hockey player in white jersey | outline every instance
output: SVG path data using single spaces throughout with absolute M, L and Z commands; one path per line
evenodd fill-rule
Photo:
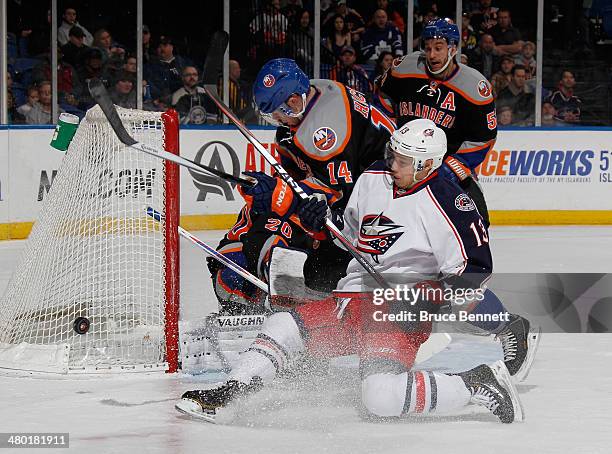
M 274 379 L 277 373 L 304 352 L 317 356 L 331 357 L 355 353 L 359 355 L 362 381 L 362 405 L 371 416 L 392 417 L 420 414 L 451 414 L 471 404 L 482 405 L 506 424 L 523 418 L 521 405 L 504 362 L 500 361 L 457 374 L 412 370 L 419 347 L 429 336 L 431 325 L 427 317 L 445 310 L 448 302 L 440 299 L 416 298 L 411 302 L 393 300 L 374 304 L 373 289 L 356 261 L 352 261 L 332 297 L 299 305 L 294 311 L 276 313 L 269 317 L 251 347 L 243 354 L 224 385 L 214 389 L 187 391 L 176 405 L 180 411 L 214 422 L 234 401 L 259 390 Z M 437 171 L 447 150 L 445 133 L 430 120 L 420 119 L 408 123 L 393 134 L 387 148 L 386 159 L 375 163 L 359 178 L 344 212 L 343 231 L 386 278 L 394 278 L 397 284 L 411 282 L 414 289 L 478 289 L 493 270 L 486 229 L 473 202 L 457 185 L 439 176 Z M 326 203 L 311 199 L 299 208 L 300 220 L 314 230 L 322 230 L 327 211 Z M 396 316 L 404 312 L 426 314 L 426 319 L 401 319 Z

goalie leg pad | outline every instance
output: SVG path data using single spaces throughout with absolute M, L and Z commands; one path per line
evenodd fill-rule
M 264 383 L 269 383 L 276 375 L 280 371 L 286 367 L 301 353 L 306 349 L 298 326 L 292 314 L 288 312 L 279 312 L 272 315 L 267 319 L 259 333 L 247 351 L 241 355 L 237 364 L 230 374 L 230 378 L 243 383 L 249 383 L 252 378 L 257 376 L 261 378 Z

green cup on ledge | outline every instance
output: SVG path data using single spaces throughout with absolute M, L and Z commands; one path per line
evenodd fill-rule
M 80 120 L 78 116 L 67 113 L 61 113 L 50 144 L 51 146 L 60 151 L 66 151 L 76 132 Z

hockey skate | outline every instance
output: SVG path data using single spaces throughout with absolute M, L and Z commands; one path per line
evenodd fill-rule
M 263 387 L 263 383 L 259 377 L 254 377 L 248 385 L 235 380 L 231 380 L 216 388 L 205 390 L 198 390 L 188 391 L 183 394 L 181 400 L 175 404 L 175 408 L 179 411 L 192 417 L 204 420 L 213 423 L 230 423 L 234 416 L 233 411 L 226 411 L 229 404 L 241 398 L 245 397 L 258 391 Z
M 503 351 L 504 362 L 510 374 L 516 382 L 520 382 L 526 379 L 534 360 L 541 334 L 541 327 L 531 327 L 528 320 L 517 315 L 510 315 L 510 320 L 506 326 L 496 335 L 496 339 L 499 339 L 502 345 Z
M 499 418 L 502 423 L 510 423 L 524 420 L 524 414 L 518 394 L 511 380 L 507 369 L 505 365 L 502 361 L 498 361 L 490 366 L 482 365 L 468 371 L 457 374 L 462 378 L 471 395 L 470 403 L 472 403 L 483 406 Z

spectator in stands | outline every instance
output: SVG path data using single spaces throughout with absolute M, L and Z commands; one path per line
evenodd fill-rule
M 84 35 L 84 45 L 91 47 L 93 44 L 94 39 L 89 31 L 77 21 L 77 13 L 75 9 L 71 7 L 66 7 L 62 17 L 62 23 L 58 29 L 57 35 L 57 39 L 61 46 L 69 43 L 69 32 L 75 26 L 81 29 Z
M 507 87 L 510 82 L 512 75 L 512 69 L 514 66 L 514 60 L 509 56 L 503 56 L 500 61 L 500 69 L 492 77 L 491 81 L 493 88 L 495 96 L 499 95 L 500 92 Z
M 391 66 L 394 58 L 393 54 L 389 51 L 382 51 L 379 55 L 377 60 L 375 69 L 374 74 L 374 79 L 375 79 L 383 75 Z
M 464 65 L 469 66 L 469 59 L 467 54 L 463 53 L 462 53 L 460 57 L 460 63 Z
M 331 27 L 328 30 L 323 39 L 323 43 L 326 48 L 333 53 L 337 60 L 339 59 L 343 48 L 351 45 L 351 35 L 344 21 L 344 18 L 340 15 L 335 15 L 329 23 Z
M 145 64 L 155 59 L 156 55 L 156 49 L 152 46 L 150 29 L 147 25 L 143 25 L 142 31 L 143 37 L 142 35 L 143 45 L 143 59 Z
M 254 45 L 250 52 L 258 61 L 263 61 L 283 54 L 287 36 L 289 22 L 280 9 L 280 0 L 267 0 L 265 9 L 254 18 L 249 25 L 249 31 L 253 37 Z
M 490 33 L 490 30 L 497 24 L 499 8 L 491 6 L 491 0 L 480 0 L 478 7 L 472 10 L 471 23 L 477 34 L 481 35 L 485 33 Z
M 495 43 L 492 36 L 489 34 L 483 34 L 480 39 L 479 47 L 476 49 L 470 57 L 471 61 L 471 66 L 478 70 L 481 73 L 489 80 L 490 80 L 499 67 L 499 57 L 495 52 Z
M 314 39 L 314 30 L 311 21 L 311 13 L 307 10 L 302 10 L 297 16 L 297 21 L 293 23 L 288 33 L 288 53 L 306 73 L 312 76 L 314 67 L 313 68 L 314 49 L 313 51 Z
M 34 86 L 28 87 L 27 96 L 27 100 L 25 104 L 23 104 L 17 108 L 17 112 L 24 117 L 25 122 L 25 116 L 39 100 L 38 89 Z
M 79 79 L 85 87 L 91 79 L 99 79 L 107 86 L 109 86 L 111 79 L 102 62 L 102 55 L 99 49 L 95 48 L 91 48 L 85 58 L 85 63 L 82 67 L 77 69 L 77 74 Z M 90 108 L 95 104 L 90 95 L 88 90 L 82 90 L 78 100 L 79 102 L 79 108 L 84 111 Z
M 175 55 L 174 50 L 174 42 L 169 36 L 161 36 L 157 51 L 157 58 L 145 67 L 145 79 L 148 80 L 157 96 L 153 96 L 165 105 L 171 105 L 171 95 L 183 85 L 182 71 L 188 65 L 186 60 L 179 55 Z
M 229 105 L 230 107 L 244 123 L 257 123 L 258 119 L 258 116 L 252 106 L 251 101 L 250 90 L 247 92 L 241 80 L 241 68 L 238 61 L 233 59 L 229 61 Z M 223 80 L 221 78 L 218 86 L 219 93 L 223 93 Z
M 533 120 L 535 111 L 535 94 L 526 92 L 526 70 L 524 66 L 520 65 L 514 65 L 510 82 L 507 87 L 500 92 L 497 98 L 496 103 L 499 109 L 505 106 L 509 106 L 512 110 L 513 124 L 520 124 L 524 125 L 533 124 Z
M 303 9 L 303 5 L 302 0 L 286 0 L 285 5 L 281 9 L 282 14 L 286 17 L 290 24 L 297 20 L 300 14 Z
M 8 120 L 8 124 L 23 124 L 26 122 L 24 114 L 23 116 L 16 107 L 14 97 L 12 91 L 7 91 L 7 106 Z
M 472 26 L 470 22 L 470 14 L 464 12 L 462 15 L 462 26 L 461 31 L 462 33 L 461 50 L 462 55 L 471 53 L 477 48 L 478 44 L 478 39 L 477 35 Z
M 103 61 L 105 65 L 107 65 L 108 69 L 112 71 L 116 71 L 121 68 L 124 62 L 125 53 L 125 49 L 117 43 L 113 41 L 112 37 L 109 31 L 103 28 L 98 30 L 94 33 L 94 42 L 93 47 L 96 47 L 102 51 Z
M 82 115 L 82 112 L 78 108 L 79 103 L 78 99 L 83 90 L 82 84 L 77 72 L 73 66 L 63 61 L 62 49 L 58 49 L 57 88 L 58 86 L 58 103 L 64 110 L 77 115 Z M 39 84 L 52 78 L 51 63 L 49 54 L 45 59 L 32 70 L 32 83 Z M 42 98 L 40 92 L 38 97 Z
M 26 115 L 26 124 L 51 124 L 52 120 L 52 100 L 51 81 L 42 81 L 38 86 L 39 96 L 39 100 Z M 60 106 L 59 112 L 65 112 Z
M 362 55 L 365 62 L 364 67 L 369 73 L 373 73 L 377 59 L 381 52 L 386 50 L 392 52 L 395 56 L 399 56 L 403 55 L 402 39 L 398 29 L 388 21 L 386 11 L 379 9 L 374 13 L 372 25 L 368 27 L 362 37 L 361 46 Z
M 216 114 L 211 114 L 212 106 L 211 102 L 205 94 L 205 90 L 197 85 L 199 77 L 198 70 L 192 66 L 185 66 L 182 70 L 182 78 L 183 86 L 175 91 L 172 95 L 172 106 L 176 109 L 179 114 L 181 124 L 203 124 L 210 121 L 214 122 L 216 119 Z
M 557 90 L 552 93 L 548 99 L 554 107 L 556 111 L 554 119 L 568 123 L 579 123 L 581 114 L 582 102 L 574 93 L 574 88 L 576 84 L 575 78 L 572 72 L 565 70 L 562 74 Z
M 389 0 L 377 0 L 377 8 L 384 10 L 387 14 L 388 20 L 399 30 L 402 35 L 405 33 L 405 25 L 404 18 L 394 7 L 389 5 Z
M 497 25 L 496 25 L 490 29 L 490 33 L 494 40 L 496 45 L 495 50 L 498 55 L 508 55 L 515 56 L 521 52 L 523 46 L 520 31 L 512 26 L 510 10 L 504 9 L 500 9 L 497 14 Z
M 337 65 L 331 70 L 330 79 L 335 80 L 347 86 L 363 93 L 369 96 L 372 90 L 371 83 L 367 74 L 363 68 L 356 64 L 356 52 L 354 48 L 350 46 L 346 46 L 341 51 L 340 56 L 341 64 Z
M 507 105 L 500 107 L 497 111 L 498 126 L 508 126 L 512 125 L 513 121 L 512 108 Z
M 355 13 L 348 12 L 344 17 L 345 22 L 349 31 L 351 34 L 351 42 L 353 46 L 357 45 L 361 39 L 361 37 L 365 30 L 365 23 L 361 15 L 355 11 Z M 353 9 L 348 11 L 354 11 Z
M 560 121 L 556 118 L 557 116 L 557 112 L 555 108 L 551 102 L 547 100 L 545 100 L 542 105 L 541 120 L 541 125 L 548 127 L 558 127 L 566 125 L 564 122 Z
M 134 77 L 136 77 L 137 69 L 137 59 L 136 57 L 132 55 L 128 55 L 122 68 L 123 70 L 124 71 L 134 75 Z
M 137 105 L 137 94 L 135 89 L 136 81 L 133 75 L 127 72 L 121 72 L 116 79 L 113 87 L 110 92 L 111 100 L 112 98 L 114 104 L 124 108 L 136 109 Z
M 325 26 L 332 20 L 336 14 L 342 15 L 346 23 L 350 23 L 356 25 L 351 31 L 351 33 L 359 35 L 365 31 L 365 23 L 360 13 L 356 10 L 348 7 L 346 0 L 336 0 L 333 7 L 332 7 L 323 20 L 322 25 Z
M 522 48 L 521 53 L 514 57 L 514 63 L 524 65 L 527 71 L 527 80 L 535 78 L 537 65 L 535 59 L 536 47 L 534 43 L 530 41 L 524 41 Z
M 69 41 L 65 45 L 61 46 L 64 61 L 76 68 L 83 65 L 87 53 L 90 48 L 84 44 L 85 35 L 80 27 L 74 26 L 69 30 Z

